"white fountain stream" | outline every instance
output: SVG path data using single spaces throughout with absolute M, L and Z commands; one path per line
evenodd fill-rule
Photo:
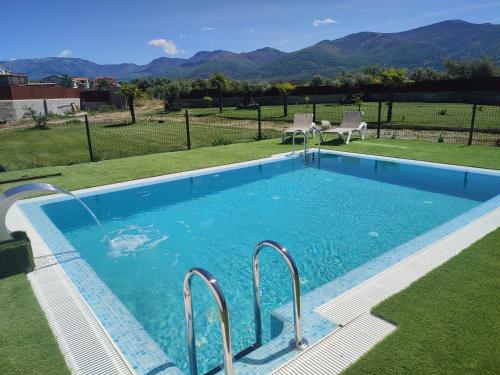
M 10 189 L 0 195 L 0 243 L 6 241 L 12 240 L 11 232 L 8 230 L 5 224 L 7 212 L 16 201 L 23 199 L 38 193 L 47 192 L 58 193 L 70 196 L 78 201 L 81 205 L 91 216 L 99 227 L 102 232 L 104 240 L 107 242 L 109 249 L 112 249 L 112 244 L 103 226 L 91 209 L 79 198 L 72 193 L 55 185 L 44 183 L 31 183 L 17 186 Z

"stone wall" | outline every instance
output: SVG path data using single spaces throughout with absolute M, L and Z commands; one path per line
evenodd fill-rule
M 80 98 L 62 98 L 60 99 L 38 99 L 16 100 L 0 100 L 0 122 L 5 121 L 16 121 L 22 119 L 26 113 L 27 109 L 31 108 L 37 112 L 48 114 L 65 114 L 73 111 L 73 107 L 79 110 L 80 106 Z

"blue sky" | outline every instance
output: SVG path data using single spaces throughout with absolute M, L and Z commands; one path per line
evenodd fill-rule
M 476 23 L 500 23 L 500 0 L 324 0 L 316 1 L 272 0 L 231 1 L 215 0 L 208 1 L 170 0 L 105 0 L 63 1 L 55 0 L 5 1 L 2 5 L 2 20 L 0 24 L 0 33 L 3 37 L 0 46 L 0 60 L 51 56 L 80 57 L 99 63 L 112 63 L 131 62 L 143 64 L 161 56 L 176 57 L 189 57 L 201 50 L 223 49 L 238 52 L 249 51 L 267 46 L 286 51 L 293 51 L 313 44 L 325 39 L 333 39 L 361 31 L 395 32 L 450 19 L 460 19 Z

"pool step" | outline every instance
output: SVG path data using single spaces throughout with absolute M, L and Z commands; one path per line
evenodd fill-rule
M 353 363 L 372 348 L 377 343 L 396 329 L 394 325 L 374 316 L 369 313 L 365 313 L 323 339 L 298 356 L 275 371 L 273 375 L 323 374 L 328 375 L 338 374 Z

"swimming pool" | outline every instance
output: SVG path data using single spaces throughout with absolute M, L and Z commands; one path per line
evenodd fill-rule
M 251 278 L 251 259 L 253 248 L 259 240 L 270 239 L 280 242 L 289 249 L 299 268 L 303 293 L 320 287 L 354 271 L 435 228 L 478 207 L 500 193 L 499 175 L 468 170 L 437 168 L 431 166 L 327 153 L 320 157 L 310 154 L 307 159 L 279 157 L 240 168 L 227 169 L 170 180 L 134 184 L 125 188 L 101 190 L 81 196 L 104 224 L 113 244 L 110 250 L 103 241 L 101 231 L 75 201 L 63 198 L 24 203 L 21 207 L 49 244 L 83 296 L 126 355 L 132 339 L 122 332 L 128 330 L 113 323 L 121 318 L 99 305 L 87 271 L 81 273 L 83 261 L 119 300 L 173 363 L 165 370 L 188 369 L 182 299 L 182 282 L 185 272 L 193 266 L 204 267 L 217 277 L 228 301 L 235 354 L 254 342 Z M 208 370 L 222 361 L 217 312 L 213 302 L 205 288 L 195 281 L 193 289 L 199 370 Z M 264 252 L 261 259 L 264 342 L 279 334 L 280 324 L 271 317 L 271 312 L 291 299 L 288 273 L 282 261 L 273 254 Z M 147 373 L 147 365 L 134 357 L 138 372 Z

